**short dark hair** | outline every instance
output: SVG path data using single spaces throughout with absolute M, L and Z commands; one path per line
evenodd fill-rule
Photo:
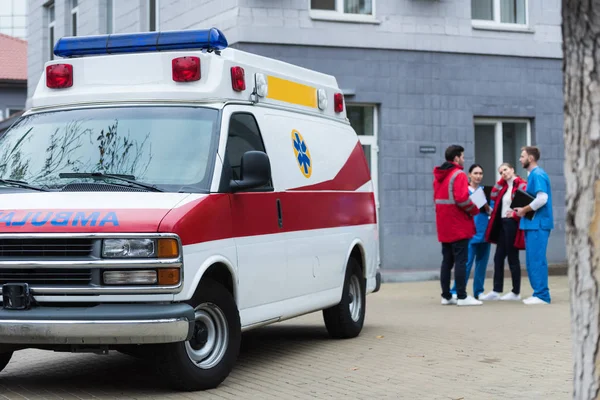
M 541 154 L 539 148 L 535 146 L 523 146 L 521 150 L 526 152 L 529 155 L 533 156 L 536 162 L 540 159 Z
M 446 149 L 445 153 L 445 157 L 446 161 L 454 161 L 454 158 L 458 156 L 459 157 L 464 152 L 464 148 L 462 146 L 458 145 L 451 145 Z
M 479 168 L 483 171 L 482 172 L 484 171 L 483 167 L 479 164 L 477 163 L 475 163 L 471 165 L 468 171 L 470 174 L 475 168 Z

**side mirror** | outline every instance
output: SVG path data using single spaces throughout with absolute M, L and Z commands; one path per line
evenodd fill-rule
M 266 153 L 259 151 L 249 151 L 243 154 L 241 162 L 241 167 L 240 180 L 232 180 L 230 183 L 230 187 L 233 192 L 262 187 L 269 183 L 271 179 L 271 168 L 269 159 Z

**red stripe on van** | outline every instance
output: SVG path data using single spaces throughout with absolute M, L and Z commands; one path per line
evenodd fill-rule
M 362 145 L 358 142 L 344 165 L 333 179 L 319 183 L 291 189 L 288 190 L 298 191 L 300 190 L 305 191 L 309 190 L 314 191 L 324 191 L 328 190 L 347 191 L 354 191 L 361 187 L 371 180 L 369 169 L 367 164 Z
M 180 235 L 184 245 L 230 238 L 272 234 L 297 231 L 369 224 L 376 223 L 375 209 L 373 193 L 367 192 L 343 193 L 321 192 L 295 192 L 272 193 L 240 193 L 233 195 L 212 195 L 199 202 L 193 203 L 172 211 L 165 217 L 160 226 L 160 232 L 174 232 Z M 277 199 L 281 201 L 282 228 L 279 226 Z
M 329 228 L 376 223 L 373 193 L 369 192 L 301 192 L 214 194 L 169 211 L 157 209 L 106 209 L 100 210 L 66 209 L 0 210 L 0 233 L 139 233 L 166 232 L 178 234 L 186 245 L 230 238 L 272 234 L 297 231 Z M 282 227 L 279 226 L 277 202 L 279 198 L 281 206 Z

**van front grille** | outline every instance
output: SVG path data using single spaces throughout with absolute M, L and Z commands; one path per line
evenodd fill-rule
M 89 269 L 26 269 L 4 268 L 0 267 L 0 286 L 7 283 L 27 283 L 31 285 L 73 285 L 82 286 L 90 284 L 92 280 L 92 271 Z
M 47 238 L 39 239 L 35 238 L 19 239 L 12 238 L 8 239 L 0 239 L 0 259 L 5 258 L 23 257 L 30 258 L 37 258 L 60 257 L 66 258 L 87 257 L 91 255 L 93 251 L 93 245 L 94 243 L 92 239 L 58 238 Z

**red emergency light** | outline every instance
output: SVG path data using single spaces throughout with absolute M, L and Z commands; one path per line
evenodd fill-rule
M 46 67 L 46 84 L 48 88 L 57 89 L 67 88 L 73 86 L 73 69 L 72 65 L 68 64 L 54 64 Z
M 242 67 L 236 66 L 231 68 L 232 87 L 234 91 L 242 91 L 246 89 L 245 81 L 244 70 Z
M 344 108 L 344 101 L 343 94 L 341 93 L 335 93 L 334 96 L 334 109 L 336 113 L 340 113 L 343 112 Z
M 193 56 L 189 56 L 185 57 L 179 57 L 172 60 L 172 77 L 175 82 L 183 82 L 196 81 L 200 80 L 201 73 L 200 62 L 199 57 Z

